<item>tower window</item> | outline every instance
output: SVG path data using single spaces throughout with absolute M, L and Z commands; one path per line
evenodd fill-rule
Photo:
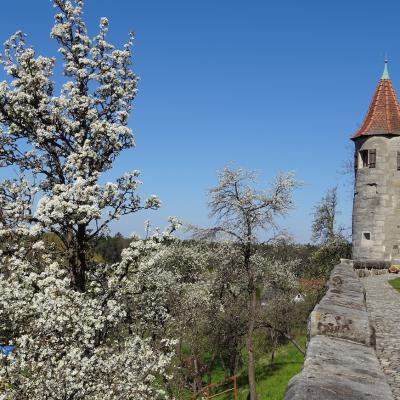
M 398 150 L 397 155 L 397 170 L 400 170 L 400 153 Z
M 368 167 L 371 168 L 375 168 L 376 164 L 376 151 L 375 149 L 372 149 L 368 150 Z
M 362 232 L 362 236 L 361 245 L 364 246 L 370 246 L 372 244 L 371 239 L 371 233 L 369 232 Z
M 359 157 L 360 163 L 359 162 L 360 168 L 375 168 L 376 166 L 376 149 L 371 149 L 367 150 L 362 150 L 359 152 L 360 158 Z
M 363 168 L 369 167 L 368 166 L 368 150 L 363 150 L 359 152 L 360 156 L 360 159 L 361 163 L 360 167 Z

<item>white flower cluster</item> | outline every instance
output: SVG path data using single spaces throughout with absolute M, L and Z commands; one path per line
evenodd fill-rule
M 71 224 L 87 224 L 92 220 L 101 218 L 101 211 L 98 203 L 99 193 L 99 186 L 81 178 L 78 178 L 73 184 L 60 184 L 54 185 L 51 197 L 47 196 L 43 196 L 39 201 L 37 206 L 36 215 L 37 219 L 45 226 L 49 226 L 56 224 L 60 221 L 67 221 Z
M 22 251 L 10 257 L 3 255 L 0 260 L 5 269 L 0 276 L 0 318 L 15 334 L 14 351 L 0 362 L 0 380 L 6 389 L 0 393 L 0 399 L 104 399 L 159 399 L 167 397 L 160 385 L 160 377 L 167 374 L 167 368 L 171 360 L 174 342 L 163 337 L 163 327 L 169 318 L 166 308 L 167 295 L 174 281 L 174 277 L 160 268 L 157 262 L 162 244 L 157 240 L 149 239 L 145 241 L 135 240 L 123 253 L 122 262 L 113 266 L 99 266 L 90 278 L 90 286 L 84 294 L 71 289 L 68 271 L 44 251 L 43 243 L 37 242 L 33 245 L 30 261 Z

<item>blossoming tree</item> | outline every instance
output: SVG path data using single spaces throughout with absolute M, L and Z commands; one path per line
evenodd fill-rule
M 25 35 L 19 31 L 7 41 L 0 59 L 8 78 L 0 84 L 0 167 L 18 169 L 18 177 L 1 182 L 0 189 L 0 335 L 14 343 L 15 351 L 0 363 L 0 399 L 155 399 L 165 397 L 161 383 L 167 379 L 166 368 L 171 357 L 171 342 L 166 338 L 165 327 L 168 316 L 165 303 L 173 277 L 158 266 L 156 261 L 162 241 L 178 224 L 174 219 L 168 232 L 150 237 L 146 240 L 134 239 L 130 247 L 123 252 L 121 262 L 111 266 L 94 264 L 91 252 L 97 238 L 106 232 L 110 223 L 124 215 L 143 209 L 157 209 L 160 202 L 154 195 L 142 202 L 136 191 L 140 183 L 138 171 L 127 173 L 114 183 L 99 184 L 100 176 L 112 167 L 114 161 L 122 151 L 134 145 L 133 133 L 126 123 L 136 94 L 137 78 L 131 69 L 132 34 L 122 49 L 117 49 L 106 40 L 108 22 L 105 17 L 100 20 L 99 32 L 94 38 L 89 37 L 82 15 L 83 1 L 52 0 L 57 12 L 51 35 L 57 42 L 63 62 L 64 79 L 59 95 L 52 79 L 56 59 L 36 55 L 34 49 L 27 45 Z M 56 237 L 61 246 L 45 245 L 43 239 L 50 233 Z
M 248 360 L 249 400 L 257 400 L 254 349 L 254 333 L 259 323 L 258 319 L 260 312 L 259 302 L 257 298 L 257 289 L 271 287 L 279 288 L 285 285 L 284 292 L 294 285 L 290 262 L 285 265 L 269 260 L 257 252 L 257 246 L 260 233 L 276 226 L 276 217 L 286 215 L 293 206 L 293 190 L 300 185 L 292 173 L 280 174 L 270 187 L 264 190 L 258 190 L 255 186 L 256 174 L 251 171 L 226 167 L 218 174 L 218 185 L 209 190 L 209 200 L 210 216 L 216 219 L 216 225 L 210 229 L 195 230 L 198 238 L 205 238 L 222 237 L 234 243 L 230 251 L 226 253 L 225 258 L 233 260 L 229 265 L 228 270 L 222 271 L 222 287 L 230 296 L 230 302 L 237 301 L 239 297 L 243 297 L 246 316 L 246 345 Z

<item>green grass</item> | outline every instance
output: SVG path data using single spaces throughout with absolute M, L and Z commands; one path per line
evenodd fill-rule
M 289 380 L 295 375 L 301 371 L 303 365 L 304 359 L 303 355 L 290 343 L 280 347 L 275 356 L 274 364 L 270 366 L 270 354 L 265 354 L 257 360 L 256 372 L 257 388 L 258 396 L 259 400 L 282 400 Z M 246 400 L 248 393 L 248 383 L 246 367 L 240 372 L 238 381 L 239 395 L 239 400 Z M 212 378 L 213 383 L 224 379 L 224 374 L 222 369 L 218 368 L 214 372 Z M 222 400 L 229 400 L 233 399 L 233 395 L 225 396 L 221 395 L 215 399 Z M 301 336 L 296 339 L 301 345 L 305 346 L 305 336 Z
M 395 289 L 400 292 L 400 277 L 397 278 L 388 280 L 389 284 Z

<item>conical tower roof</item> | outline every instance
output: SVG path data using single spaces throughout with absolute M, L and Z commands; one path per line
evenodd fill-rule
M 366 116 L 361 127 L 352 137 L 352 140 L 362 136 L 377 135 L 400 135 L 400 108 L 397 97 L 389 76 L 387 64 L 387 61 L 385 61 L 384 71 L 376 89 L 373 98 Z

